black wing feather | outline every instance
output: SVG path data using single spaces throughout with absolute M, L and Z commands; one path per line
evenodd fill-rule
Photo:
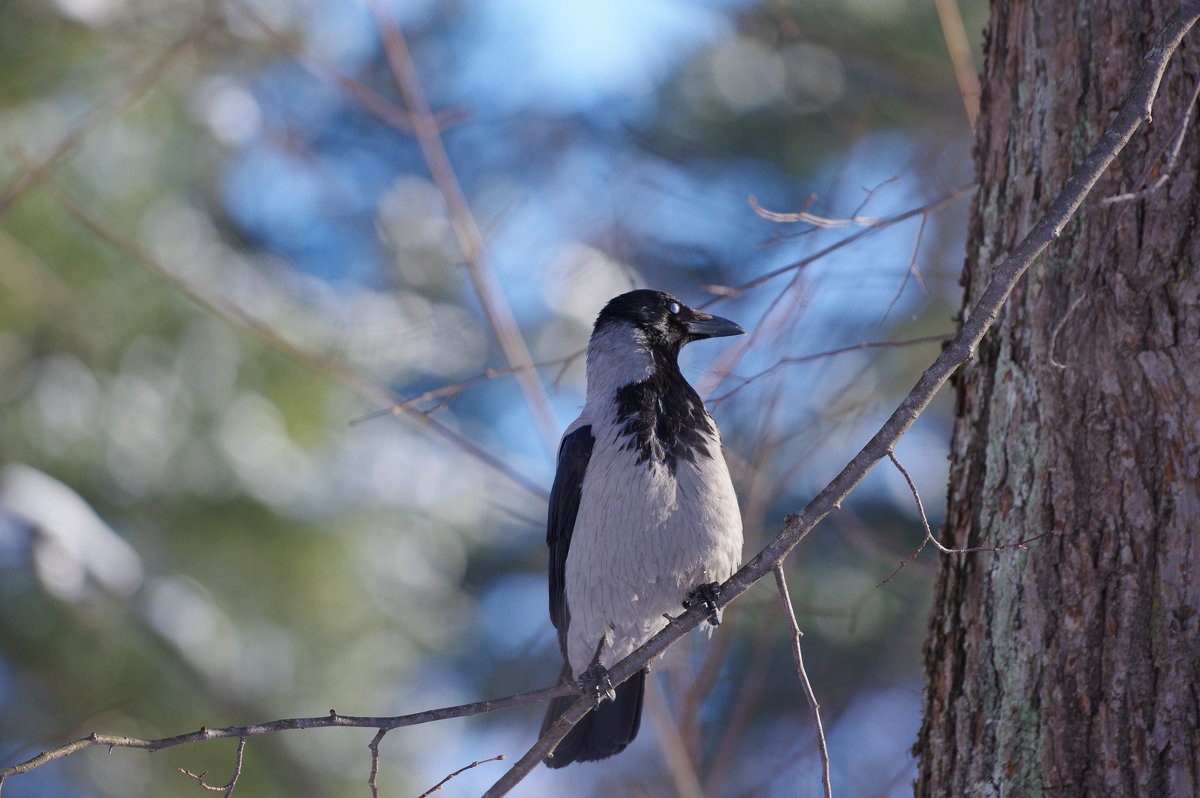
M 549 591 L 551 619 L 557 630 L 563 657 L 567 660 L 567 636 L 570 618 L 565 589 L 566 562 L 580 504 L 583 482 L 594 444 L 591 426 L 586 425 L 565 436 L 560 445 L 556 475 L 551 491 L 548 514 L 547 541 L 549 548 Z M 644 692 L 644 670 L 617 687 L 615 700 L 603 703 L 583 717 L 561 742 L 546 763 L 550 768 L 560 768 L 572 762 L 604 759 L 620 752 L 636 737 L 639 728 Z M 576 696 L 564 696 L 551 701 L 542 724 L 541 734 L 545 734 L 562 713 L 576 700 Z M 562 680 L 570 680 L 573 674 L 569 663 L 564 663 Z
M 565 570 L 568 553 L 580 503 L 583 481 L 594 443 L 590 425 L 585 425 L 564 436 L 559 448 L 557 469 L 549 501 L 547 532 L 547 542 L 549 549 L 549 605 L 551 620 L 558 632 L 561 651 L 566 659 L 568 629 L 570 616 L 566 601 L 565 582 Z

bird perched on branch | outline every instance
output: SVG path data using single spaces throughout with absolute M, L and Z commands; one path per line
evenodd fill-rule
M 612 690 L 605 672 L 664 627 L 668 617 L 697 602 L 704 605 L 712 625 L 719 623 L 717 586 L 734 573 L 741 559 L 742 528 L 738 503 L 723 455 L 719 431 L 695 390 L 684 379 L 676 361 L 682 347 L 692 341 L 744 333 L 736 323 L 692 309 L 667 293 L 639 289 L 613 298 L 598 315 L 587 349 L 587 404 L 562 437 L 548 515 L 550 611 L 565 661 L 562 677 L 594 688 L 597 703 L 558 745 L 546 764 L 556 769 L 572 762 L 601 760 L 621 752 L 635 737 L 639 728 L 646 671 L 640 672 Z M 542 726 L 543 734 L 575 700 L 569 696 L 552 701 Z

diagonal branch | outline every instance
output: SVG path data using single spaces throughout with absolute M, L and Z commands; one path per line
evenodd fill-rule
M 545 390 L 533 366 L 531 357 L 498 280 L 487 259 L 482 236 L 471 212 L 443 144 L 438 124 L 426 99 L 401 31 L 381 0 L 373 0 L 370 4 L 383 39 L 385 52 L 401 95 L 407 108 L 413 130 L 434 182 L 444 198 L 453 229 L 463 252 L 472 281 L 494 332 L 510 366 L 516 369 L 516 377 L 549 450 L 557 449 L 559 434 L 558 427 Z
M 928 543 L 932 542 L 938 550 L 944 554 L 982 553 L 986 552 L 995 553 L 1011 549 L 1026 550 L 1026 545 L 1048 536 L 1050 531 L 1016 542 L 993 547 L 983 546 L 956 549 L 947 547 L 934 537 L 918 490 L 912 478 L 893 452 L 888 452 L 888 457 L 904 478 L 914 498 L 925 533 L 925 537 L 919 547 L 900 563 L 898 567 L 886 578 L 876 585 L 876 589 L 890 581 L 910 562 L 917 558 Z
M 390 730 L 455 718 L 471 716 L 540 702 L 561 696 L 579 694 L 575 685 L 560 685 L 484 701 L 424 711 L 407 715 L 374 717 L 339 715 L 332 709 L 328 715 L 304 718 L 290 718 L 249 725 L 211 729 L 203 727 L 197 731 L 166 738 L 148 739 L 94 733 L 56 748 L 49 749 L 21 763 L 0 769 L 0 785 L 9 777 L 25 773 L 50 762 L 94 746 L 138 749 L 153 752 L 182 745 L 208 740 L 240 738 L 239 750 L 249 738 L 293 730 L 337 727 L 378 729 L 379 733 L 373 741 L 373 761 L 377 767 L 377 746 L 384 733 Z
M 177 61 L 193 42 L 200 38 L 209 28 L 207 21 L 200 20 L 192 24 L 151 63 L 134 77 L 117 93 L 101 102 L 83 115 L 53 150 L 38 163 L 26 165 L 0 192 L 0 215 L 4 214 L 25 192 L 46 178 L 51 168 L 78 147 L 92 131 L 105 122 L 114 114 L 134 102 L 159 81 L 165 71 Z
M 773 569 L 781 601 L 789 626 L 792 650 L 797 675 L 800 680 L 807 700 L 813 715 L 822 769 L 822 781 L 825 798 L 832 798 L 830 775 L 830 762 L 825 734 L 820 712 L 820 707 L 803 663 L 800 640 L 803 635 L 799 627 L 788 589 L 782 562 L 778 562 Z
M 1165 24 L 1147 56 L 1119 114 L 1026 237 L 994 270 L 992 277 L 956 335 L 880 429 L 841 472 L 798 514 L 788 516 L 780 534 L 722 586 L 718 606 L 724 607 L 744 593 L 755 581 L 774 571 L 815 525 L 841 506 L 846 497 L 878 462 L 887 456 L 955 370 L 971 357 L 983 336 L 994 323 L 1013 288 L 1032 263 L 1060 233 L 1117 154 L 1149 116 L 1165 68 L 1182 39 L 1200 17 L 1200 0 L 1183 3 Z M 44 752 L 24 762 L 0 770 L 0 784 L 8 778 L 96 745 L 156 750 L 204 740 L 236 737 L 243 739 L 286 730 L 343 726 L 384 730 L 476 714 L 576 694 L 574 686 L 560 685 L 508 697 L 396 717 L 349 717 L 330 712 L 327 716 L 288 719 L 242 727 L 199 731 L 170 738 L 151 740 L 95 734 Z M 491 797 L 505 795 L 544 759 L 592 706 L 591 697 L 581 696 L 486 794 Z M 708 616 L 699 604 L 686 611 L 639 648 L 607 671 L 615 687 L 646 667 Z
M 435 434 L 509 479 L 517 486 L 536 498 L 544 501 L 548 497 L 544 487 L 515 469 L 502 459 L 488 452 L 467 436 L 429 415 L 417 411 L 390 390 L 343 363 L 303 348 L 287 339 L 269 325 L 243 308 L 223 298 L 211 295 L 164 267 L 134 242 L 117 234 L 53 179 L 46 181 L 46 187 L 68 214 L 103 241 L 154 275 L 170 283 L 196 304 L 239 329 L 245 330 L 273 349 L 344 386 L 377 404 L 400 409 L 393 412 Z
M 990 329 L 1019 279 L 1035 260 L 1060 233 L 1113 160 L 1149 116 L 1164 71 L 1182 39 L 1200 17 L 1200 1 L 1184 2 L 1165 24 L 1148 53 L 1119 113 L 1022 242 L 994 269 L 992 277 L 955 336 L 879 430 L 841 472 L 798 514 L 788 516 L 783 531 L 721 587 L 718 605 L 725 606 L 774 569 L 817 524 L 837 508 L 878 462 L 887 456 L 955 371 L 972 356 L 985 333 Z M 706 612 L 699 606 L 691 608 L 608 671 L 614 687 L 644 668 L 705 619 Z M 507 793 L 544 758 L 590 708 L 590 699 L 578 699 L 549 731 L 486 794 L 486 798 L 496 798 Z

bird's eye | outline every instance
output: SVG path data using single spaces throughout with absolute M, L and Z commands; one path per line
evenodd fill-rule
M 673 315 L 679 314 L 681 310 L 681 306 L 680 303 L 676 301 L 672 301 L 668 307 L 669 312 Z

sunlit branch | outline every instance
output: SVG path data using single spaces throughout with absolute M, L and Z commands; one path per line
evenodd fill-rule
M 1045 537 L 1051 533 L 1047 532 L 1017 542 L 993 547 L 982 546 L 966 548 L 950 548 L 945 546 L 934 537 L 918 489 L 908 472 L 899 461 L 893 452 L 888 452 L 888 456 L 907 482 L 916 504 L 926 534 L 919 547 L 901 562 L 893 572 L 876 586 L 878 588 L 890 581 L 910 562 L 920 554 L 928 543 L 932 542 L 938 550 L 944 554 L 959 554 L 989 552 L 999 552 L 1011 549 L 1018 550 L 1025 550 L 1027 545 Z
M 239 740 L 235 755 L 233 772 L 229 781 L 224 786 L 209 785 L 205 780 L 208 771 L 197 774 L 182 768 L 178 769 L 180 773 L 196 780 L 199 786 L 207 791 L 224 793 L 225 798 L 231 796 L 242 771 L 244 754 L 247 738 L 243 736 Z
M 429 106 L 409 53 L 406 41 L 389 8 L 385 8 L 382 0 L 372 0 L 370 5 L 382 37 L 385 53 L 398 89 L 405 103 L 416 138 L 434 183 L 445 201 L 452 228 L 462 250 L 470 276 L 491 326 L 510 366 L 515 369 L 518 382 L 549 451 L 556 451 L 560 431 L 544 387 L 535 371 L 529 352 L 498 280 L 486 256 L 484 242 L 443 144 L 437 122 Z
M 845 218 L 822 217 L 805 210 L 797 212 L 776 212 L 765 209 L 760 205 L 755 196 L 751 195 L 749 199 L 749 204 L 756 214 L 765 219 L 779 223 L 788 223 L 803 222 L 819 228 L 833 228 L 850 226 L 861 227 L 879 227 L 888 223 L 886 219 L 875 217 L 854 216 Z M 808 203 L 814 198 L 810 196 Z
M 974 130 L 979 112 L 981 89 L 977 71 L 973 63 L 963 20 L 956 0 L 935 0 L 935 5 L 946 44 L 954 67 L 955 73 L 964 107 L 971 129 Z
M 343 363 L 324 354 L 307 350 L 289 341 L 271 326 L 239 306 L 220 297 L 210 295 L 185 279 L 165 268 L 135 243 L 119 234 L 88 211 L 82 203 L 55 181 L 47 180 L 45 186 L 69 215 L 99 238 L 152 274 L 169 283 L 198 305 L 239 329 L 245 330 L 275 350 L 300 363 L 314 372 L 325 376 L 354 391 L 375 404 L 391 407 L 404 404 L 404 399 Z M 486 451 L 469 438 L 431 416 L 411 410 L 401 415 L 433 433 L 507 478 L 537 499 L 544 501 L 548 495 L 544 487 L 522 474 L 502 459 Z
M 452 772 L 427 791 L 421 794 L 418 798 L 427 798 L 433 793 L 439 790 L 448 782 L 455 777 L 482 764 L 498 761 L 503 761 L 506 757 L 502 754 L 487 759 L 479 760 L 473 762 Z
M 935 212 L 974 191 L 978 185 L 972 184 L 954 190 L 929 203 L 892 216 L 880 218 L 877 223 L 862 229 L 812 254 L 790 264 L 778 268 L 737 286 L 714 286 L 711 290 L 719 296 L 702 305 L 704 308 L 722 299 L 734 297 L 788 272 L 803 268 L 853 243 L 870 234 L 919 215 L 927 215 Z
M 209 30 L 209 22 L 202 20 L 193 23 L 152 62 L 119 90 L 93 107 L 79 119 L 67 134 L 49 154 L 36 163 L 27 163 L 0 193 L 0 215 L 4 214 L 26 191 L 46 178 L 50 170 L 78 147 L 92 131 L 110 119 L 114 114 L 132 104 L 159 81 L 167 70 L 188 50 L 189 46 Z
M 819 522 L 835 510 L 878 462 L 888 455 L 950 377 L 975 351 L 984 334 L 992 327 L 1017 282 L 1034 261 L 1061 232 L 1108 167 L 1144 121 L 1148 120 L 1161 78 L 1180 41 L 1200 16 L 1200 2 L 1187 2 L 1168 19 L 1145 59 L 1121 110 L 1039 220 L 1015 249 L 993 269 L 991 278 L 954 337 L 922 375 L 891 416 L 841 472 L 798 513 L 788 516 L 780 534 L 722 585 L 718 605 L 723 608 L 746 592 L 757 580 L 774 571 Z M 332 712 L 327 716 L 281 720 L 265 724 L 195 732 L 157 741 L 93 734 L 0 771 L 0 781 L 93 746 L 124 747 L 154 750 L 210 739 L 254 737 L 285 730 L 345 726 L 384 730 L 475 714 L 575 694 L 575 686 L 561 685 L 515 696 L 397 717 L 346 717 Z M 607 671 L 614 687 L 644 669 L 707 617 L 707 610 L 698 605 L 684 612 L 648 641 Z M 592 708 L 592 698 L 582 695 L 486 794 L 493 797 L 506 794 L 549 754 L 576 723 Z M 103 225 L 90 226 L 101 238 L 107 239 Z M 70 205 L 69 197 L 60 191 L 60 202 Z M 82 221 L 90 217 L 71 212 Z
M 182 745 L 209 740 L 238 738 L 243 742 L 251 738 L 287 731 L 320 728 L 360 728 L 377 729 L 380 733 L 373 742 L 376 747 L 384 732 L 396 729 L 454 718 L 466 717 L 541 702 L 565 695 L 575 695 L 579 691 L 572 685 L 558 685 L 551 687 L 484 701 L 424 711 L 407 715 L 374 717 L 341 715 L 332 710 L 326 715 L 304 718 L 290 718 L 244 726 L 235 726 L 211 729 L 203 727 L 197 731 L 166 738 L 148 739 L 94 733 L 65 745 L 47 750 L 28 760 L 0 770 L 0 785 L 7 778 L 25 773 L 47 763 L 94 746 L 138 749 L 153 752 Z
M 240 11 L 282 52 L 295 59 L 305 66 L 316 76 L 328 80 L 338 87 L 363 109 L 388 125 L 404 133 L 413 134 L 414 129 L 407 112 L 359 81 L 342 73 L 326 61 L 301 47 L 298 42 L 282 34 L 272 26 L 245 0 L 235 0 Z M 466 112 L 456 110 L 436 114 L 439 129 L 443 130 L 467 116 Z
M 803 267 L 857 240 L 868 233 L 901 222 L 919 214 L 922 218 L 922 233 L 929 216 L 975 188 L 971 186 L 957 190 L 921 207 L 892 216 L 873 221 L 871 225 L 793 264 L 776 270 L 736 287 L 720 286 L 705 286 L 717 296 L 701 306 L 706 307 L 724 299 L 737 296 L 791 270 L 796 271 L 789 283 L 774 296 L 758 322 L 747 337 L 721 355 L 713 367 L 720 378 L 697 387 L 702 396 L 715 389 L 736 367 L 742 357 L 767 329 L 780 326 L 775 311 L 785 297 L 794 297 L 786 313 L 791 314 L 800 303 L 795 294 Z M 859 214 L 881 186 L 895 179 L 890 179 L 879 186 L 867 191 L 867 195 L 853 214 L 852 219 L 862 219 Z M 797 215 L 777 214 L 782 217 L 807 215 L 807 210 Z M 757 207 L 756 201 L 751 197 L 752 206 Z M 812 203 L 811 196 L 805 207 Z
M 800 513 L 788 516 L 783 531 L 757 555 L 721 586 L 718 604 L 722 607 L 741 596 L 749 587 L 774 569 L 819 522 L 839 507 L 872 468 L 890 453 L 953 373 L 972 356 L 983 336 L 992 327 L 1016 284 L 1033 262 L 1058 236 L 1108 167 L 1144 121 L 1148 120 L 1161 78 L 1180 41 L 1200 16 L 1200 1 L 1183 4 L 1166 22 L 1145 59 L 1120 111 L 1032 229 L 1010 254 L 995 267 L 992 276 L 956 334 L 884 424 L 850 462 Z M 699 606 L 689 609 L 634 652 L 608 670 L 613 686 L 619 685 L 661 656 L 663 652 L 704 620 L 706 612 Z M 505 795 L 530 772 L 590 708 L 589 698 L 578 699 L 549 731 L 484 795 L 488 798 Z
M 800 641 L 803 635 L 799 627 L 787 585 L 782 562 L 778 562 L 773 569 L 781 601 L 789 627 L 791 644 L 796 673 L 800 681 L 813 716 L 822 768 L 822 781 L 825 798 L 833 798 L 830 779 L 830 760 L 818 701 L 804 666 Z
M 741 384 L 727 392 L 710 400 L 715 404 L 719 404 L 750 384 L 766 377 L 789 365 L 795 365 L 848 353 L 878 348 L 899 348 L 937 342 L 945 342 L 951 340 L 953 336 L 949 334 L 926 336 L 898 341 L 880 341 L 872 342 L 866 341 L 809 355 L 779 358 L 772 366 L 749 377 L 743 378 Z

